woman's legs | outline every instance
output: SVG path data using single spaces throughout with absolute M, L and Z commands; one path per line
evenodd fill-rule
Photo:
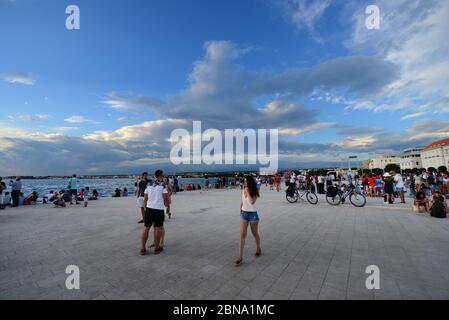
M 258 222 L 259 221 L 250 223 L 250 225 L 251 231 L 253 235 L 256 242 L 256 253 L 260 253 L 260 237 L 258 231 Z
M 239 255 L 238 259 L 241 260 L 242 260 L 243 256 L 243 252 L 246 238 L 248 225 L 248 221 L 241 220 L 240 227 L 240 242 Z
M 389 196 L 389 203 L 392 204 L 394 203 L 395 199 L 395 197 L 394 193 L 390 193 Z
M 427 201 L 425 203 L 425 208 L 427 213 L 430 213 L 431 205 L 430 207 L 430 203 L 431 202 Z

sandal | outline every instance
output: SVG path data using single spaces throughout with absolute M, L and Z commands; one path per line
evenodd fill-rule
M 237 260 L 236 258 L 235 265 L 237 267 L 242 265 L 243 258 L 242 260 L 242 258 L 238 258 Z
M 256 257 L 260 257 L 261 255 L 261 249 L 259 248 L 260 249 L 256 251 L 255 255 Z
M 160 246 L 160 247 L 154 250 L 154 254 L 156 255 L 162 252 L 163 251 L 163 247 Z
M 146 250 L 145 249 L 141 249 L 140 252 L 140 254 L 141 256 L 146 255 Z

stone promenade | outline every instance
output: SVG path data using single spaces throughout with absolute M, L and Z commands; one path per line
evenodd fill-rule
M 316 206 L 305 203 L 288 204 L 283 193 L 277 193 L 264 188 L 258 204 L 263 256 L 254 258 L 255 245 L 249 232 L 247 242 L 247 249 L 242 267 L 235 267 L 233 262 L 238 250 L 240 190 L 180 193 L 173 197 L 173 218 L 166 221 L 166 248 L 161 255 L 139 256 L 139 238 L 143 226 L 136 223 L 139 217 L 134 198 L 106 199 L 89 203 L 89 207 L 74 206 L 64 209 L 56 209 L 49 205 L 15 208 L 0 211 L 0 299 L 285 299 L 449 299 L 449 219 L 440 220 L 424 215 L 416 215 L 411 210 L 411 205 L 385 205 L 380 199 L 369 199 L 368 205 L 361 209 L 346 204 L 331 208 L 322 197 Z M 65 285 L 67 265 L 77 265 L 80 270 L 80 290 L 68 290 Z M 365 271 L 370 264 L 380 268 L 380 290 L 367 290 L 365 283 L 368 276 Z

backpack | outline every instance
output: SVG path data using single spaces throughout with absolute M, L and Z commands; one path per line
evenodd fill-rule
M 295 193 L 295 187 L 293 185 L 289 185 L 287 188 L 287 194 L 289 197 L 293 197 Z
M 432 206 L 431 209 L 431 216 L 435 217 L 436 218 L 446 218 L 446 213 L 444 204 L 440 201 L 435 201 Z
M 337 195 L 338 191 L 338 189 L 334 186 L 329 186 L 327 189 L 327 196 L 330 197 L 335 197 Z

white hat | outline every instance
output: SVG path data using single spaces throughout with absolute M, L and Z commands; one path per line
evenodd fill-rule
M 391 176 L 388 172 L 384 174 L 383 177 L 391 177 Z

